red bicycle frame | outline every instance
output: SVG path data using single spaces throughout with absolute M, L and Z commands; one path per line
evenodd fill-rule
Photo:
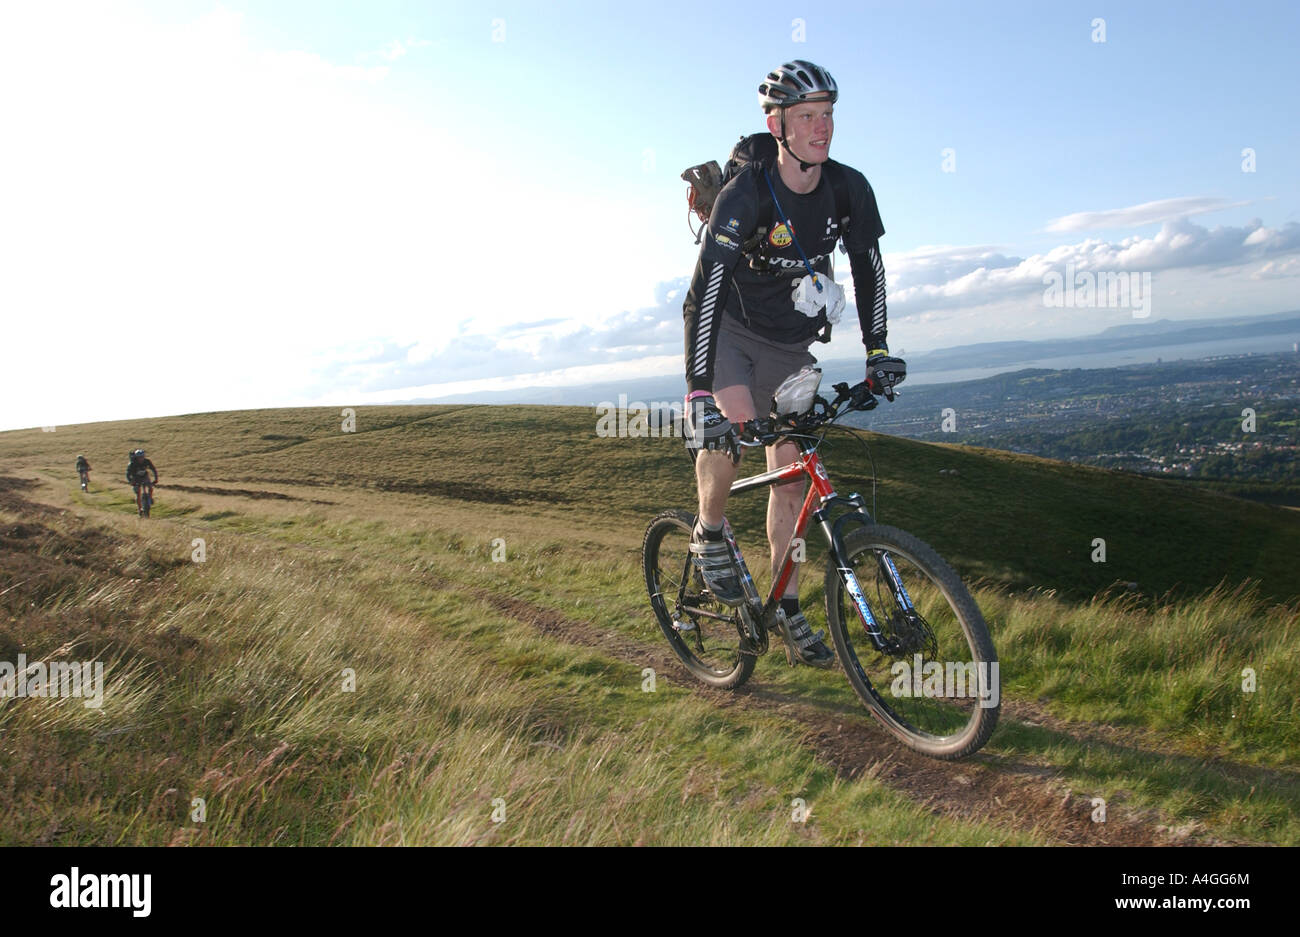
M 816 520 L 825 534 L 846 591 L 852 597 L 860 619 L 870 639 L 880 648 L 885 647 L 885 640 L 849 563 L 841 532 L 845 523 L 854 522 L 867 526 L 873 523 L 860 495 L 854 494 L 847 498 L 838 497 L 815 447 L 799 439 L 799 456 L 788 465 L 734 482 L 729 489 L 732 495 L 795 480 L 806 474 L 811 483 L 766 602 L 759 598 L 756 587 L 742 559 L 740 563 L 746 592 L 754 602 L 770 612 L 780 600 L 794 571 L 794 554 L 796 543 L 802 539 L 810 520 Z M 905 608 L 911 608 L 911 602 L 891 559 L 886 555 L 880 559 L 895 590 L 895 596 Z M 851 508 L 832 524 L 830 520 L 830 508 L 836 504 Z M 739 559 L 740 553 L 729 525 L 724 519 L 726 536 Z

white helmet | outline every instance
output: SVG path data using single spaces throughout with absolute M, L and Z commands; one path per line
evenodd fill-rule
M 829 102 L 834 103 L 838 96 L 837 84 L 828 71 L 805 60 L 797 60 L 783 64 L 768 74 L 765 81 L 758 86 L 759 101 L 765 113 L 800 103 L 815 95 L 829 94 Z

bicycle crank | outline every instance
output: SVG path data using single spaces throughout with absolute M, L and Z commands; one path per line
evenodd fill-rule
M 769 648 L 768 631 L 763 621 L 754 611 L 750 605 L 746 604 L 739 607 L 740 614 L 744 627 L 740 629 L 741 635 L 740 652 L 755 656 L 759 656 L 766 653 Z

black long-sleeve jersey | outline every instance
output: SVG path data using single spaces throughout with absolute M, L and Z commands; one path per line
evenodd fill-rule
M 712 390 L 713 370 L 721 316 L 728 314 L 762 337 L 789 344 L 811 340 L 819 330 L 817 322 L 795 310 L 792 297 L 793 282 L 807 273 L 793 239 L 773 207 L 772 219 L 759 219 L 758 187 L 768 184 L 753 164 L 742 169 L 721 191 L 713 207 L 697 265 L 684 304 L 687 391 Z M 844 239 L 852 271 L 863 342 L 869 350 L 884 346 L 886 335 L 885 277 L 878 242 L 884 231 L 874 194 L 863 173 L 842 165 L 849 196 L 849 229 Z M 798 194 L 787 188 L 774 168 L 765 174 L 771 179 L 775 195 L 815 272 L 830 275 L 832 252 L 842 233 L 836 216 L 834 192 L 825 173 L 812 193 Z M 769 227 L 762 256 L 742 253 L 742 245 L 754 236 L 760 223 Z
M 132 462 L 128 464 L 126 475 L 128 483 L 133 485 L 148 482 L 150 470 L 153 475 L 153 481 L 149 484 L 156 484 L 158 479 L 158 472 L 150 459 L 146 458 L 140 462 Z

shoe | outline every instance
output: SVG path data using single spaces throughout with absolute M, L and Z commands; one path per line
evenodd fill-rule
M 783 612 L 779 617 L 788 651 L 787 656 L 794 655 L 801 662 L 822 669 L 829 669 L 835 662 L 835 654 L 824 642 L 824 633 L 820 631 L 813 633 L 803 613 L 799 612 L 792 617 L 787 617 Z
M 693 564 L 702 577 L 707 588 L 718 601 L 733 607 L 744 603 L 745 596 L 730 546 L 726 540 L 705 540 L 699 527 L 693 531 L 689 547 Z

